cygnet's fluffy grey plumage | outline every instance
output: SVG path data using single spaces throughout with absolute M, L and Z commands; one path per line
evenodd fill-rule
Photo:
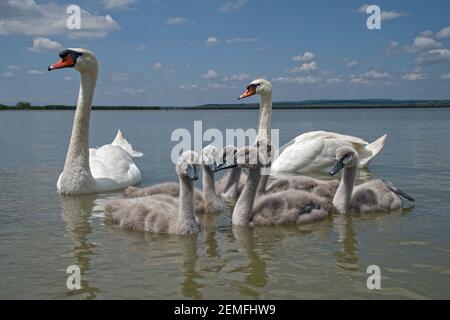
M 335 180 L 329 181 L 321 180 L 306 176 L 293 176 L 291 177 L 287 177 L 277 178 L 268 186 L 264 192 L 265 195 L 270 194 L 282 191 L 293 190 L 301 190 L 309 192 L 317 195 L 321 197 L 329 199 L 331 201 L 339 185 L 339 181 Z
M 355 182 L 358 172 L 359 156 L 356 150 L 349 146 L 344 146 L 336 149 L 336 163 L 329 173 L 334 175 L 343 169 L 341 181 L 333 199 L 333 204 L 336 211 L 340 213 L 349 213 L 354 212 L 358 213 L 373 212 L 387 212 L 402 209 L 403 205 L 402 197 L 414 202 L 414 199 L 402 191 L 396 188 L 391 182 L 384 180 L 371 180 L 355 187 Z
M 135 198 L 151 196 L 158 194 L 165 194 L 174 197 L 179 198 L 180 186 L 178 182 L 162 182 L 164 183 L 159 183 L 155 185 L 144 188 L 130 187 L 124 190 L 123 194 L 124 198 Z M 194 189 L 194 198 L 196 204 L 200 203 L 203 199 L 201 191 L 197 189 Z
M 195 152 L 187 151 L 180 156 L 176 166 L 176 171 L 179 177 L 180 187 L 180 197 L 176 198 L 165 194 L 158 194 L 146 197 L 118 199 L 110 201 L 105 205 L 105 219 L 126 229 L 158 233 L 191 234 L 199 232 L 199 226 L 195 218 L 194 205 L 194 192 L 193 181 L 197 179 L 198 156 Z
M 300 190 L 291 190 L 283 191 L 268 195 L 263 195 L 255 199 L 261 175 L 260 169 L 265 161 L 261 161 L 264 156 L 254 147 L 246 147 L 239 149 L 236 155 L 236 160 L 239 165 L 249 170 L 247 181 L 233 211 L 232 221 L 234 225 L 269 225 L 298 224 L 310 222 L 326 218 L 331 210 L 330 202 L 313 194 Z
M 196 214 L 203 214 L 218 213 L 222 212 L 224 205 L 220 198 L 216 196 L 214 177 L 214 172 L 217 165 L 216 160 L 218 156 L 218 151 L 216 147 L 210 145 L 201 150 L 202 151 L 200 159 L 203 170 L 202 182 L 203 190 L 194 189 L 195 210 Z M 125 198 L 135 198 L 151 196 L 159 194 L 169 195 L 176 198 L 179 198 L 180 187 L 179 183 L 173 182 L 164 182 L 149 187 L 143 188 L 130 187 L 125 190 L 123 194 Z

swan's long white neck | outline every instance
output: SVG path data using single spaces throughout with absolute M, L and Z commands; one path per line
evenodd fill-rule
M 252 212 L 253 206 L 261 176 L 259 168 L 255 170 L 249 170 L 247 181 L 241 194 L 237 202 L 233 211 L 232 217 L 232 221 L 233 225 L 245 226 L 249 224 L 252 218 Z
M 348 213 L 351 208 L 351 201 L 353 190 L 355 184 L 356 178 L 358 171 L 358 165 L 351 167 L 345 167 L 343 171 L 340 183 L 335 195 L 333 199 L 333 204 L 336 210 L 340 213 Z
M 81 81 L 77 105 L 73 125 L 71 137 L 65 163 L 60 187 L 62 193 L 78 193 L 91 186 L 93 179 L 90 169 L 89 162 L 89 126 L 91 109 L 98 73 L 98 66 L 81 73 Z
M 270 142 L 271 134 L 271 126 L 272 104 L 272 93 L 271 91 L 268 93 L 261 94 L 260 110 L 258 128 L 258 137 L 264 139 L 268 142 Z M 262 195 L 265 191 L 269 180 L 269 176 L 270 175 L 266 174 L 261 177 L 261 179 L 257 193 L 258 196 Z M 267 164 L 270 166 L 271 163 Z
M 259 112 L 258 133 L 258 137 L 270 141 L 271 120 L 272 110 L 272 92 L 271 92 L 261 94 L 261 98 Z
M 180 188 L 179 209 L 177 221 L 177 233 L 182 234 L 193 233 L 198 232 L 199 227 L 195 219 L 194 196 L 194 190 L 193 181 L 187 177 L 180 177 Z

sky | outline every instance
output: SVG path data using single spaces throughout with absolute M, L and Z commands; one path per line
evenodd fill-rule
M 273 101 L 291 101 L 329 99 L 450 99 L 450 0 L 345 1 L 229 0 L 94 0 L 68 1 L 0 0 L 0 104 L 14 105 L 19 101 L 29 101 L 34 105 L 57 104 L 75 105 L 79 87 L 79 75 L 73 68 L 48 72 L 47 67 L 58 60 L 58 51 L 71 47 L 87 48 L 95 52 L 100 64 L 100 72 L 94 100 L 94 105 L 159 105 L 163 106 L 196 105 L 212 103 L 237 103 L 237 98 L 251 81 L 257 78 L 265 78 L 273 83 Z M 366 7 L 373 4 L 381 7 L 381 29 L 368 30 Z M 68 17 L 66 10 L 72 3 L 82 9 L 80 30 L 69 30 L 66 25 Z

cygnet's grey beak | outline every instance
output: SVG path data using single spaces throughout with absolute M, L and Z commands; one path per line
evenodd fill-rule
M 209 169 L 213 172 L 215 173 L 216 172 L 220 170 L 218 170 L 218 166 L 215 160 L 213 163 L 208 165 Z
M 189 164 L 187 167 L 186 173 L 190 179 L 194 181 L 198 180 L 197 167 L 195 165 Z
M 234 168 L 238 166 L 236 163 L 224 163 L 217 166 L 217 171 L 218 171 Z
M 344 158 L 337 160 L 333 167 L 329 172 L 329 174 L 333 176 L 335 175 L 345 167 L 344 160 Z

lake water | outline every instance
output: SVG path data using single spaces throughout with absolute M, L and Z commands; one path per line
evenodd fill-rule
M 387 109 L 381 110 L 274 110 L 272 127 L 279 128 L 282 144 L 303 132 L 320 129 L 355 135 L 371 141 L 386 132 L 390 135 L 384 149 L 372 163 L 366 176 L 387 178 L 416 198 L 415 207 L 400 213 L 371 216 L 334 216 L 323 222 L 299 227 L 253 228 L 232 228 L 229 213 L 209 218 L 203 231 L 194 237 L 145 234 L 125 231 L 104 223 L 103 206 L 105 200 L 119 196 L 119 192 L 78 197 L 60 197 L 56 191 L 56 181 L 63 166 L 72 124 L 73 111 L 0 112 L 0 298 L 27 299 L 104 299 L 108 298 L 167 299 L 191 298 L 200 299 L 303 299 L 330 298 L 345 299 L 450 298 L 450 109 Z M 172 131 L 177 128 L 193 129 L 193 120 L 203 120 L 203 128 L 250 128 L 256 124 L 257 110 L 217 111 L 93 111 L 90 138 L 90 146 L 100 146 L 111 141 L 119 127 L 136 149 L 144 152 L 145 156 L 135 160 L 143 175 L 142 186 L 177 178 L 170 158 Z M 67 268 L 76 264 L 82 269 L 82 289 L 73 291 L 66 288 Z M 381 290 L 369 290 L 366 285 L 368 265 L 378 265 L 381 270 Z

